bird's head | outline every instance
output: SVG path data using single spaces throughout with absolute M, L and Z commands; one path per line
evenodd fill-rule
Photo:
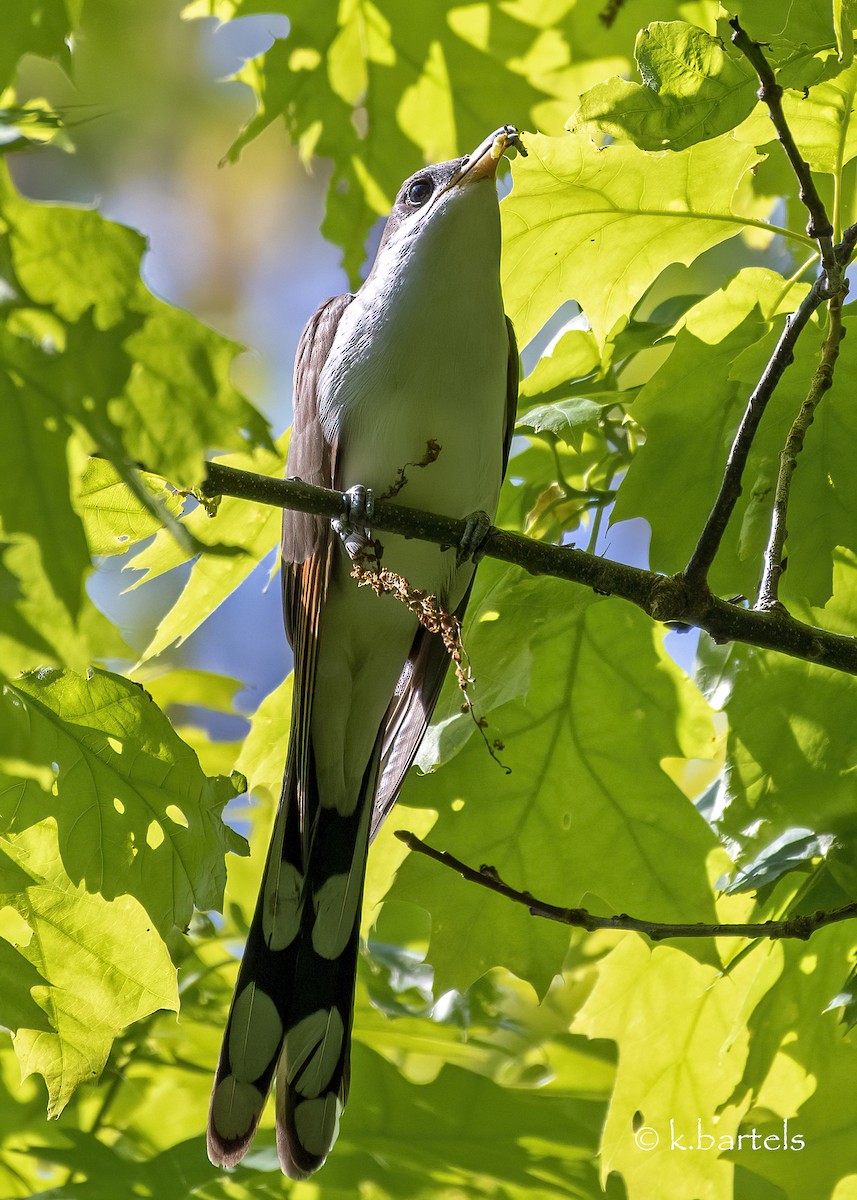
M 453 255 L 471 253 L 479 243 L 489 240 L 499 255 L 499 222 L 495 176 L 498 163 L 506 149 L 513 145 L 523 149 L 518 131 L 507 124 L 493 133 L 469 156 L 425 167 L 406 180 L 400 189 L 384 230 L 373 268 L 373 274 L 391 261 L 399 263 L 415 254 L 433 254 L 438 265 L 444 250 Z

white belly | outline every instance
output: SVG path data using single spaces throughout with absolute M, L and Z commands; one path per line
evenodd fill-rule
M 359 293 L 344 314 L 319 390 L 322 419 L 338 441 L 338 472 L 344 488 L 363 483 L 381 497 L 395 487 L 403 470 L 407 481 L 393 497 L 400 504 L 461 518 L 476 510 L 495 512 L 501 480 L 506 401 L 508 338 L 498 289 L 475 307 L 471 295 L 456 296 L 454 288 L 443 303 L 424 304 L 418 294 L 380 295 Z M 416 586 L 440 593 L 448 583 L 445 558 L 438 550 L 410 542 L 388 535 L 382 537 L 385 565 L 405 573 L 405 562 L 430 574 L 410 581 Z M 434 462 L 421 466 L 431 443 L 441 447 Z

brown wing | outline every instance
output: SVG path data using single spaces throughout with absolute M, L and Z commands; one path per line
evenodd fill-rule
M 519 383 L 520 377 L 520 362 L 515 331 L 511 321 L 506 315 L 506 324 L 509 343 L 509 354 L 507 365 L 506 421 L 504 432 L 503 463 L 503 474 L 504 478 L 508 463 L 510 448 L 516 422 Z
M 294 377 L 294 416 L 287 463 L 287 475 L 320 486 L 332 487 L 334 482 L 336 447 L 326 441 L 318 416 L 317 405 L 317 389 L 318 379 L 329 354 L 341 316 L 353 298 L 350 294 L 336 296 L 322 304 L 311 317 L 302 334 L 296 355 Z M 283 514 L 282 559 L 287 566 L 307 564 L 330 533 L 330 522 L 324 518 L 285 509 Z M 287 623 L 297 614 L 287 605 L 286 617 Z
M 314 683 L 319 623 L 328 585 L 333 549 L 332 533 L 329 519 L 285 509 L 283 514 L 282 553 L 283 604 L 286 633 L 294 652 L 295 684 L 292 706 L 291 769 L 297 772 L 297 792 L 301 814 L 301 836 L 306 837 L 306 801 L 310 786 L 309 716 Z M 329 354 L 340 318 L 353 297 L 346 294 L 329 299 L 316 310 L 303 331 L 296 356 L 294 382 L 294 416 L 287 465 L 287 475 L 320 486 L 335 487 L 337 445 L 326 441 L 317 410 L 317 382 Z
M 413 642 L 408 660 L 385 718 L 380 777 L 374 808 L 371 831 L 373 837 L 393 806 L 405 774 L 411 765 L 435 707 L 449 664 L 449 656 L 439 635 L 429 633 L 421 626 Z M 502 455 L 502 469 L 505 476 L 516 418 L 519 377 L 519 361 L 516 338 L 511 321 L 506 317 L 509 345 L 507 376 L 506 417 Z M 472 581 L 455 613 L 460 622 L 463 618 L 473 585 Z

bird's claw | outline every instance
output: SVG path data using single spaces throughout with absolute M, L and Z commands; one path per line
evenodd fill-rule
M 349 556 L 354 559 L 363 555 L 372 544 L 371 529 L 368 524 L 374 514 L 374 495 L 372 490 L 361 485 L 355 485 L 342 494 L 343 509 L 340 517 L 331 521 L 332 528 L 339 536 Z
M 487 539 L 492 527 L 490 519 L 487 513 L 481 510 L 470 514 L 465 520 L 465 529 L 457 550 L 456 561 L 458 567 L 470 560 L 477 563 L 483 556 Z

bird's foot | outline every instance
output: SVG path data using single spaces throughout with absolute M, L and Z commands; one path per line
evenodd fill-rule
M 465 522 L 465 529 L 457 550 L 456 561 L 458 567 L 471 560 L 476 564 L 483 555 L 488 536 L 492 528 L 490 518 L 486 512 L 479 510 L 466 517 Z
M 372 490 L 361 485 L 355 485 L 342 494 L 343 509 L 340 517 L 332 520 L 331 525 L 333 529 L 339 536 L 349 556 L 354 560 L 363 556 L 373 547 L 371 529 L 368 524 L 371 520 L 374 510 L 374 495 Z

